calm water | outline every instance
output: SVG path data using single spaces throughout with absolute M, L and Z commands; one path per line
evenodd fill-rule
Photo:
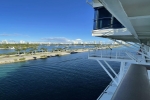
M 6 54 L 11 53 L 16 51 L 13 49 L 0 49 L 0 54 Z
M 17 63 L 10 64 L 0 65 L 0 100 L 96 100 L 97 98 L 109 83 L 111 80 L 108 76 L 100 66 L 95 60 L 88 60 L 87 57 L 87 52 L 83 53 L 81 53 L 63 56 L 61 57 L 54 57 L 46 59 L 41 59 Z M 113 69 L 118 72 L 120 64 L 121 63 L 115 62 L 109 62 L 110 65 L 113 66 Z

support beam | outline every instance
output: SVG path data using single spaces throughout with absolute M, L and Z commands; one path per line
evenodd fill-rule
M 129 57 L 133 60 L 135 60 L 137 63 L 137 60 L 134 56 L 127 52 L 125 52 L 128 56 Z
M 107 62 L 107 61 L 104 60 L 104 61 L 106 64 L 115 75 L 118 79 L 118 75 L 116 73 Z
M 112 80 L 118 87 L 118 83 L 116 81 L 108 71 L 104 66 L 98 59 L 97 61 L 102 67 Z

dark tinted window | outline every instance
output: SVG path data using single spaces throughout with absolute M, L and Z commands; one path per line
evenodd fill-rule
M 123 28 L 124 26 L 115 18 L 113 18 L 113 28 Z
M 99 18 L 109 17 L 113 17 L 112 16 L 104 7 L 99 9 L 98 10 L 99 14 Z
M 104 29 L 108 28 L 106 29 L 111 28 L 123 28 L 123 25 L 115 18 L 111 15 L 112 14 L 108 12 L 107 9 L 103 8 L 105 7 L 101 7 L 99 8 L 95 8 L 94 21 L 94 29 Z

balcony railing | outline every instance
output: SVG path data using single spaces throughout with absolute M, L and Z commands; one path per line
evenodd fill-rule
M 136 62 L 141 62 L 142 60 L 142 55 L 140 55 L 136 52 L 132 52 L 127 50 L 120 50 L 106 49 L 92 49 L 90 50 L 89 51 L 89 57 L 96 58 L 104 59 L 105 57 L 105 59 L 120 60 L 130 60 Z

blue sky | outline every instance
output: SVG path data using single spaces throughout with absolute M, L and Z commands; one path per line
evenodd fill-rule
M 92 38 L 91 33 L 93 26 L 94 11 L 92 7 L 87 4 L 85 0 L 58 0 L 60 1 L 52 0 L 1 0 L 0 3 L 0 40 L 5 40 L 3 39 L 9 40 L 13 40 L 17 41 L 21 40 L 28 41 L 50 41 L 51 39 L 55 40 L 61 40 L 66 39 L 66 41 L 69 40 L 73 40 L 80 39 L 84 41 L 92 41 L 96 40 L 97 41 L 106 40 L 104 39 L 93 37 Z

